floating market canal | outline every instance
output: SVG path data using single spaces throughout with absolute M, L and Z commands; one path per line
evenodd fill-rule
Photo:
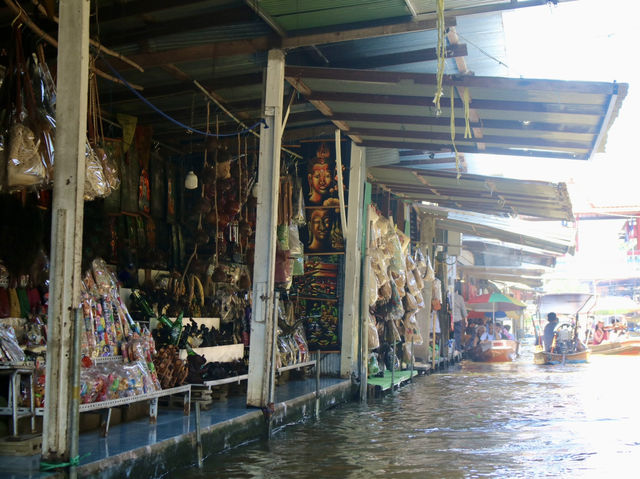
M 640 466 L 640 409 L 636 401 L 638 386 L 634 378 L 638 358 L 595 357 L 590 364 L 546 366 L 533 365 L 531 347 L 525 347 L 522 356 L 514 363 L 491 364 L 466 361 L 442 373 L 419 377 L 411 384 L 390 395 L 364 405 L 350 403 L 324 413 L 321 421 L 290 425 L 277 432 L 271 441 L 257 442 L 208 457 L 203 467 L 174 472 L 171 477 L 194 478 L 449 478 L 504 477 L 515 478 L 546 477 L 635 477 Z

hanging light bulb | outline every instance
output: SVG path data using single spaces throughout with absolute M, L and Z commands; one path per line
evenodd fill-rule
M 197 175 L 192 171 L 194 170 L 190 170 L 187 174 L 185 178 L 185 188 L 191 190 L 196 189 L 198 186 L 198 179 Z

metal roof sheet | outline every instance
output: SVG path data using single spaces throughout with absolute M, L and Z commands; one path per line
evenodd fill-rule
M 410 166 L 395 165 L 369 168 L 368 173 L 371 182 L 390 190 L 398 197 L 413 201 L 425 201 L 450 208 L 504 216 L 524 216 L 555 220 L 573 221 L 571 202 L 565 184 L 539 181 L 519 180 L 462 173 L 458 179 L 455 172 L 412 169 Z
M 527 156 L 586 159 L 603 146 L 604 137 L 627 92 L 628 84 L 593 82 L 575 82 L 513 78 L 444 75 L 443 84 L 444 95 L 441 100 L 441 115 L 437 113 L 433 100 L 436 89 L 436 75 L 424 74 L 289 66 L 286 70 L 286 79 L 328 118 L 344 131 L 359 145 L 420 150 L 430 152 L 452 151 Z M 478 117 L 469 123 L 474 135 L 464 139 L 464 105 L 462 99 L 465 88 L 470 95 L 470 107 Z M 450 132 L 452 92 L 456 126 L 454 146 Z
M 427 215 L 434 215 L 436 219 L 436 227 L 442 229 L 480 237 L 497 239 L 508 243 L 522 245 L 560 255 L 568 253 L 573 254 L 575 250 L 574 239 L 575 230 L 561 226 L 558 222 L 535 222 L 508 218 L 504 218 L 483 214 L 459 211 L 428 205 L 416 205 L 418 211 Z
M 399 17 L 410 17 L 410 13 L 405 4 L 404 0 L 318 0 L 302 2 L 298 0 L 264 0 L 257 2 L 258 8 L 266 13 L 282 28 L 286 31 L 306 30 L 315 28 L 364 22 Z

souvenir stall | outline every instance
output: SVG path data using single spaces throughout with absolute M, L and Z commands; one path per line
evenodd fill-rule
M 117 121 L 104 125 L 94 76 L 90 82 L 86 159 L 82 300 L 83 332 L 82 336 L 81 411 L 103 409 L 149 398 L 151 418 L 155 418 L 159 397 L 177 394 L 184 396 L 184 410 L 188 414 L 191 383 L 206 387 L 246 380 L 251 308 L 251 286 L 256 200 L 252 192 L 257 170 L 257 145 L 247 139 L 248 131 L 225 138 L 209 138 L 202 154 L 180 154 L 153 141 L 153 130 L 130 116 L 117 114 Z M 8 405 L 0 413 L 13 416 L 13 435 L 19 433 L 18 417 L 31 417 L 31 431 L 46 401 L 45 380 L 51 215 L 51 189 L 54 172 L 55 84 L 47 65 L 42 46 L 33 41 L 23 46 L 22 31 L 16 27 L 1 92 L 3 163 L 0 168 L 0 313 L 0 385 L 7 391 Z M 212 114 L 210 125 L 218 124 Z M 103 432 L 108 430 L 108 414 Z
M 385 371 L 393 373 L 403 369 L 413 369 L 414 357 L 414 347 L 423 344 L 423 338 L 415 316 L 426 306 L 422 294 L 424 280 L 428 273 L 428 264 L 420 248 L 412 247 L 410 238 L 396 228 L 392 218 L 385 217 L 375 206 L 371 205 L 368 210 L 369 232 L 369 253 L 366 264 L 368 285 L 366 283 L 369 312 L 367 332 L 368 357 L 368 377 L 385 377 Z

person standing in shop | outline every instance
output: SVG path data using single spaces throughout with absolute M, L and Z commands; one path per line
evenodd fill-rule
M 454 332 L 455 348 L 460 351 L 463 351 L 462 336 L 467 324 L 467 312 L 464 300 L 462 296 L 462 287 L 460 282 L 456 282 L 455 287 L 453 301 L 454 305 L 453 310 Z

